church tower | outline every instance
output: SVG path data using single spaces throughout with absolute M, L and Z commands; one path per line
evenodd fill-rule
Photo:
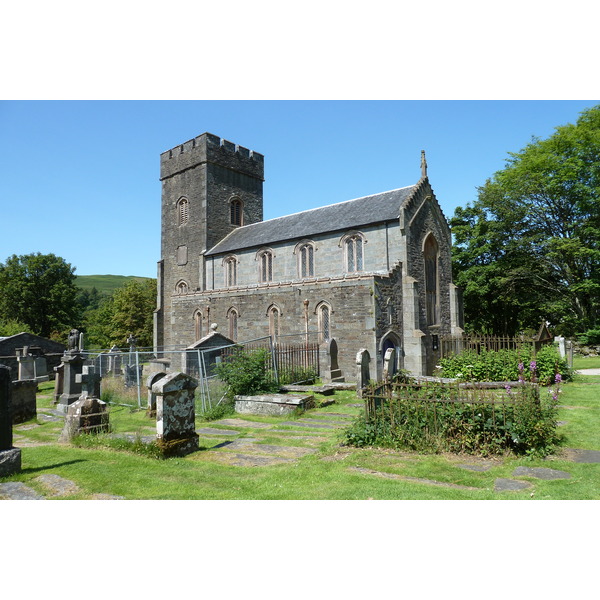
M 160 178 L 162 185 L 161 239 L 161 259 L 158 264 L 158 297 L 154 328 L 154 348 L 176 344 L 171 338 L 172 305 L 177 299 L 205 289 L 205 268 L 204 253 L 239 226 L 252 224 L 263 220 L 263 199 L 264 159 L 262 155 L 208 133 L 203 134 L 160 155 Z

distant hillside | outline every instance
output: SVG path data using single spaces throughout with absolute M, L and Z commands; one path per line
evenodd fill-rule
M 135 280 L 143 281 L 151 278 L 132 276 L 108 275 L 88 275 L 90 276 L 77 275 L 75 283 L 77 286 L 85 290 L 90 290 L 94 287 L 102 294 L 111 294 L 117 289 L 123 286 L 129 282 Z

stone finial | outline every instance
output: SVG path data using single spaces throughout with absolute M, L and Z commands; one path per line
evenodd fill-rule
M 424 178 L 423 179 L 427 177 L 427 164 L 424 150 L 421 150 L 421 178 Z

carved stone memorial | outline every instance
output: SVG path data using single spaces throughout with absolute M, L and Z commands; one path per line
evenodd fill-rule
M 10 369 L 6 366 L 0 365 L 0 477 L 6 477 L 21 471 L 21 450 L 12 446 L 12 417 L 11 402 L 12 386 Z

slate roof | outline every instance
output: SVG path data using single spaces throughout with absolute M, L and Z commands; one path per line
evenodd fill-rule
M 284 241 L 311 237 L 316 235 L 334 231 L 355 229 L 368 225 L 398 219 L 403 202 L 408 199 L 417 186 L 414 185 L 297 213 L 237 228 L 205 254 L 215 255 L 247 248 L 264 246 Z

